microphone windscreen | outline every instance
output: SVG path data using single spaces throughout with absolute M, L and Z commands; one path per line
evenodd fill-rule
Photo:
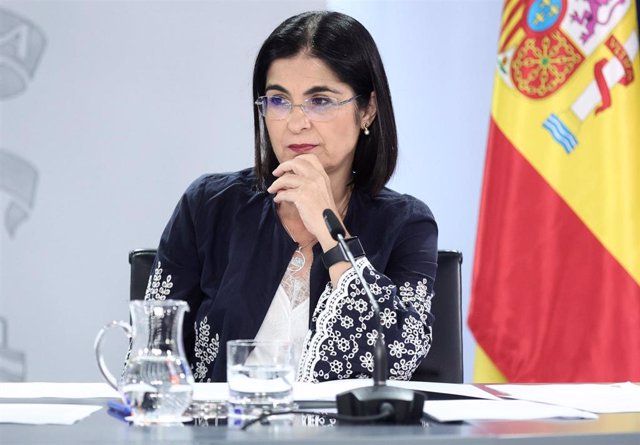
M 325 209 L 323 212 L 323 217 L 328 230 L 331 235 L 333 239 L 338 240 L 338 235 L 345 236 L 345 230 L 344 228 L 334 213 L 331 209 Z

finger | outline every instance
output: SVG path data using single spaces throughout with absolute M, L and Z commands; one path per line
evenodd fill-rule
M 295 189 L 282 189 L 275 194 L 274 198 L 274 202 L 277 203 L 287 202 L 295 204 L 297 193 Z
M 272 173 L 274 176 L 279 177 L 287 173 L 296 174 L 302 174 L 306 170 L 303 161 L 296 161 L 296 159 L 292 159 L 284 162 L 279 165 Z
M 281 190 L 295 188 L 297 188 L 301 186 L 304 180 L 301 176 L 290 173 L 287 173 L 277 179 L 271 184 L 267 190 L 268 193 L 276 193 Z
M 324 169 L 316 156 L 312 154 L 304 154 L 280 164 L 272 173 L 277 177 L 289 172 L 300 175 L 306 175 L 315 172 L 320 172 L 324 173 Z

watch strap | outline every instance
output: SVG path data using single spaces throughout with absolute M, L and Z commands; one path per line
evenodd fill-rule
M 323 253 L 322 258 L 323 263 L 326 269 L 328 269 L 336 263 L 344 261 L 348 262 L 349 261 L 339 244 Z M 352 237 L 345 240 L 346 243 L 354 257 L 357 258 L 365 255 L 365 253 L 361 243 L 358 237 Z

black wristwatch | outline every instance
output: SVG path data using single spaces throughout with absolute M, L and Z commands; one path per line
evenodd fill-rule
M 324 265 L 327 270 L 336 263 L 344 261 L 348 262 L 349 261 L 339 244 L 322 254 L 322 260 Z M 352 237 L 345 240 L 346 243 L 354 257 L 357 258 L 365 255 L 365 253 L 361 243 L 358 237 Z

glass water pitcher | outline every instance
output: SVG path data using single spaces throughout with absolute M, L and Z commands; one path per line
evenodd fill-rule
M 182 337 L 182 330 L 184 315 L 189 309 L 187 302 L 174 300 L 148 300 L 130 302 L 131 324 L 121 321 L 113 321 L 100 330 L 95 341 L 96 358 L 101 372 L 109 384 L 119 392 L 131 411 L 131 419 L 135 424 L 176 423 L 188 420 L 184 415 L 192 400 L 194 380 L 184 352 Z M 105 332 L 114 327 L 118 327 L 124 330 L 130 340 L 130 348 L 121 377 L 117 380 L 106 366 L 101 348 Z

